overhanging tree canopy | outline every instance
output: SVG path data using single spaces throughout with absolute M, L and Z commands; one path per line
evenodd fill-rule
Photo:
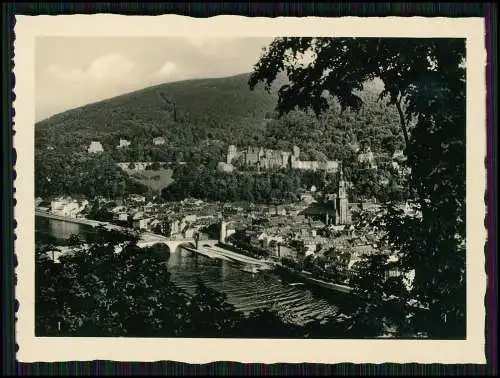
M 431 308 L 426 321 L 431 336 L 463 336 L 465 331 L 465 92 L 465 40 L 449 38 L 418 39 L 413 38 L 302 38 L 285 37 L 275 39 L 263 53 L 248 82 L 251 90 L 262 82 L 269 91 L 272 83 L 282 74 L 289 80 L 279 90 L 276 110 L 282 115 L 296 109 L 312 109 L 317 116 L 328 109 L 331 97 L 335 97 L 343 108 L 361 109 L 362 102 L 358 94 L 365 82 L 377 78 L 383 83 L 379 99 L 385 99 L 397 108 L 411 172 L 411 184 L 415 190 L 420 216 L 416 218 L 394 213 L 387 220 L 388 242 L 401 256 L 402 269 L 415 269 L 414 291 L 410 294 Z

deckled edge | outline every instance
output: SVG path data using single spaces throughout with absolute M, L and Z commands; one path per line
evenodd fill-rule
M 17 176 L 16 166 L 17 154 L 14 142 L 14 137 L 16 133 L 15 126 L 15 118 L 16 112 L 15 108 L 16 98 L 16 79 L 14 71 L 15 65 L 15 48 L 16 36 L 15 27 L 17 21 L 15 15 L 11 13 L 8 20 L 10 27 L 8 46 L 9 50 L 9 74 L 8 79 L 10 101 L 8 106 L 10 133 L 9 137 L 12 144 L 11 149 L 12 165 L 11 169 L 12 179 L 12 229 L 11 234 L 12 238 L 13 266 L 13 287 L 14 325 L 14 343 L 15 347 L 14 352 L 16 362 L 18 354 L 20 348 L 17 339 L 17 331 L 18 315 L 20 304 L 16 294 L 18 265 L 18 260 L 16 252 L 16 246 L 17 234 L 16 236 L 17 222 L 15 217 L 17 204 L 15 183 Z
M 486 35 L 488 58 L 486 63 L 487 103 L 487 113 L 486 117 L 487 135 L 487 145 L 486 154 L 484 162 L 487 176 L 487 183 L 484 195 L 485 212 L 484 221 L 484 225 L 487 235 L 484 246 L 485 259 L 485 271 L 488 284 L 484 299 L 485 300 L 486 320 L 488 323 L 488 307 L 490 291 L 495 288 L 491 286 L 493 283 L 492 272 L 494 269 L 490 262 L 494 255 L 494 245 L 489 242 L 492 230 L 489 229 L 494 225 L 494 217 L 490 212 L 488 204 L 492 205 L 494 200 L 492 191 L 493 177 L 493 141 L 490 141 L 494 135 L 492 113 L 491 84 L 491 38 L 486 30 Z M 12 143 L 12 204 L 13 218 L 12 216 L 13 265 L 14 269 L 13 282 L 13 300 L 15 318 L 13 323 L 17 325 L 17 314 L 19 310 L 20 304 L 16 297 L 17 275 L 18 262 L 15 247 L 17 238 L 16 233 L 17 223 L 15 217 L 15 209 L 17 202 L 15 196 L 16 191 L 15 184 L 17 173 L 15 169 L 16 161 L 16 151 L 13 140 L 15 133 L 15 104 L 16 100 L 15 85 L 16 81 L 14 72 L 15 62 L 15 44 L 16 36 L 15 29 L 16 21 L 15 16 L 10 15 L 11 27 L 11 31 L 8 48 L 9 48 L 9 68 L 10 74 L 8 78 L 12 84 L 12 88 L 9 88 L 11 102 L 8 107 L 11 124 L 11 133 L 9 136 Z M 486 338 L 485 346 L 488 356 L 488 324 L 485 328 Z M 17 356 L 19 350 L 19 346 L 16 340 L 15 345 L 15 355 Z M 213 363 L 218 361 L 207 362 L 193 365 L 204 365 Z M 176 362 L 191 365 L 193 364 L 183 361 L 174 361 Z M 367 365 L 380 365 L 388 362 L 382 363 L 370 363 Z M 251 362 L 234 361 L 230 361 L 245 364 Z M 426 18 L 419 16 L 414 16 L 410 18 Z M 283 362 L 275 362 L 268 365 L 279 364 Z M 100 360 L 86 360 L 89 362 L 95 362 Z
M 486 155 L 484 158 L 484 164 L 486 175 L 486 182 L 484 196 L 483 198 L 485 210 L 483 227 L 486 231 L 484 249 L 485 261 L 486 289 L 484 295 L 485 317 L 485 342 L 484 349 L 487 362 L 492 369 L 496 369 L 496 360 L 492 363 L 491 358 L 496 359 L 495 348 L 497 341 L 494 332 L 490 332 L 490 327 L 495 330 L 495 321 L 492 315 L 495 298 L 495 279 L 496 275 L 495 254 L 495 217 L 494 213 L 495 197 L 495 163 L 494 144 L 496 140 L 495 135 L 495 116 L 493 106 L 493 80 L 494 76 L 493 57 L 493 39 L 492 10 L 488 5 L 484 19 L 485 33 L 485 42 L 486 60 L 485 64 L 486 104 Z

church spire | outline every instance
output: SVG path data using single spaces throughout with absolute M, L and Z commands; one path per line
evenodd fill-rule
M 339 198 L 343 198 L 347 197 L 346 188 L 346 184 L 344 179 L 342 163 L 340 163 L 339 170 L 339 175 L 338 192 L 338 196 Z

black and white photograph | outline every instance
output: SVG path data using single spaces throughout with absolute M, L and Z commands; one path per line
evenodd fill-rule
M 20 164 L 22 147 L 27 149 L 33 176 L 15 185 L 18 195 L 31 195 L 27 202 L 17 201 L 30 218 L 24 231 L 34 243 L 32 249 L 15 252 L 30 263 L 25 284 L 33 294 L 29 323 L 35 340 L 136 340 L 135 349 L 141 349 L 143 340 L 169 340 L 170 349 L 183 339 L 223 342 L 280 340 L 279 348 L 300 348 L 293 341 L 344 342 L 376 341 L 432 343 L 443 341 L 463 343 L 484 338 L 484 189 L 484 109 L 471 116 L 470 98 L 484 108 L 484 93 L 470 93 L 471 88 L 482 89 L 483 57 L 472 50 L 466 26 L 462 34 L 408 36 L 396 33 L 378 36 L 373 28 L 364 35 L 336 35 L 334 26 L 330 37 L 325 33 L 214 34 L 172 35 L 59 33 L 35 36 L 31 45 L 32 110 L 28 108 L 27 143 L 16 140 Z M 210 30 L 210 24 L 193 19 L 199 30 Z M 469 312 L 479 311 L 474 324 Z M 480 73 L 468 72 L 473 63 Z M 20 311 L 28 304 L 20 298 Z M 478 329 L 483 335 L 470 336 Z

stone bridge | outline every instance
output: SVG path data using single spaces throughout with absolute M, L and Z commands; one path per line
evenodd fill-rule
M 176 251 L 179 247 L 184 246 L 190 248 L 195 249 L 196 245 L 196 240 L 193 238 L 184 238 L 180 239 L 164 237 L 144 233 L 142 237 L 136 245 L 141 248 L 150 247 L 154 245 L 161 244 L 166 245 L 172 253 Z M 212 247 L 218 243 L 218 240 L 204 239 L 198 239 L 198 248 L 205 246 Z
M 269 269 L 268 263 L 258 259 L 233 252 L 217 246 L 219 240 L 209 239 L 198 239 L 198 247 L 196 250 L 196 240 L 193 238 L 170 238 L 145 232 L 137 244 L 141 248 L 150 247 L 158 244 L 162 244 L 168 247 L 170 253 L 174 253 L 179 247 L 185 247 L 190 251 L 197 254 L 214 259 L 219 259 L 229 261 L 242 263 L 259 267 L 259 269 Z

